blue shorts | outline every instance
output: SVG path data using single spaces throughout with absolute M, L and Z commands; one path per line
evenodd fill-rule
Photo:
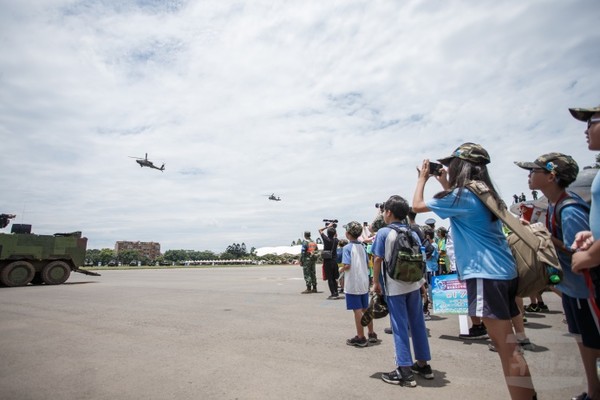
M 369 295 L 368 293 L 356 295 L 357 294 L 347 294 L 346 292 L 345 296 L 346 302 L 346 306 L 347 310 L 353 310 L 364 309 L 368 308 L 369 300 Z
M 468 303 L 468 312 L 469 316 L 495 319 L 502 320 L 509 320 L 520 314 L 520 312 L 515 302 L 517 289 L 518 277 L 511 280 L 499 280 L 475 278 L 466 280 Z
M 586 347 L 596 349 L 600 349 L 600 321 L 596 318 L 595 314 L 591 311 L 589 299 L 580 299 L 571 297 L 563 293 L 562 297 L 562 301 L 568 326 L 568 331 L 572 334 L 581 335 L 582 344 Z

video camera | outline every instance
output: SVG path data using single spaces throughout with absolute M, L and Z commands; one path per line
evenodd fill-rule
M 324 222 L 326 227 L 330 227 L 337 228 L 338 219 L 323 219 L 323 223 Z
M 6 227 L 9 223 L 10 219 L 13 219 L 17 216 L 13 214 L 0 214 L 0 228 L 2 228 Z

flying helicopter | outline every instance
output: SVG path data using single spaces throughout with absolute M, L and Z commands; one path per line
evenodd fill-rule
M 281 201 L 281 199 L 278 195 L 277 197 L 274 193 L 270 195 L 265 195 L 263 196 L 268 196 L 268 199 L 274 201 Z
M 152 161 L 148 160 L 147 153 L 146 153 L 144 158 L 142 158 L 130 156 L 128 157 L 136 159 L 136 161 L 140 166 L 141 167 L 147 167 L 159 170 L 162 172 L 165 168 L 164 162 L 160 168 L 154 165 Z

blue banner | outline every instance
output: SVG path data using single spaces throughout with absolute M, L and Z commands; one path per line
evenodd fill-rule
M 433 306 L 433 314 L 468 314 L 468 307 L 466 283 L 458 280 L 458 274 L 451 274 L 449 275 L 432 276 L 431 285 L 431 295 Z

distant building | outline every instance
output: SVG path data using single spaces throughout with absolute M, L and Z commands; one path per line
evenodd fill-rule
M 160 243 L 155 242 L 125 241 L 117 241 L 115 245 L 115 253 L 118 255 L 120 251 L 131 250 L 138 251 L 142 257 L 144 256 L 153 261 L 154 260 L 161 255 L 160 250 Z

